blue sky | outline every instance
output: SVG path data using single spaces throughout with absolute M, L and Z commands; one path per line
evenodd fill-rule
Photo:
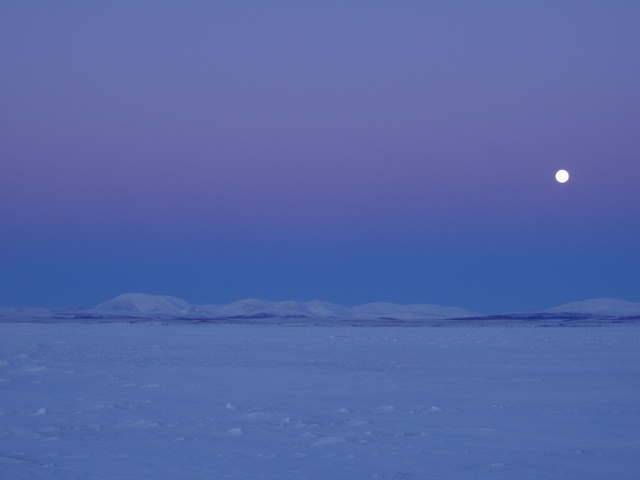
M 486 313 L 547 308 L 565 302 L 608 296 L 640 302 L 640 192 L 640 64 L 640 6 L 632 2 L 242 2 L 18 2 L 0 5 L 0 168 L 0 305 L 90 306 L 127 291 L 178 296 L 194 303 L 225 303 L 243 298 L 308 301 L 317 298 L 348 305 L 377 301 L 455 305 Z M 572 180 L 562 186 L 553 177 L 560 167 L 569 170 Z

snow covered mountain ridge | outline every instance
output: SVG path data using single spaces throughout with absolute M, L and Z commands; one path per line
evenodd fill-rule
M 354 320 L 411 321 L 477 318 L 509 320 L 599 318 L 605 319 L 626 318 L 640 318 L 640 304 L 616 299 L 602 298 L 570 303 L 539 312 L 525 312 L 495 315 L 484 315 L 461 308 L 424 304 L 402 305 L 390 303 L 372 303 L 351 307 L 347 307 L 319 300 L 301 303 L 293 301 L 273 302 L 256 299 L 245 299 L 225 305 L 194 305 L 175 297 L 134 293 L 127 293 L 90 308 L 55 309 L 47 308 L 22 308 L 0 307 L 0 318 L 27 319 L 104 318 L 128 318 L 151 319 L 157 318 L 214 319 L 298 319 Z
M 462 318 L 479 316 L 480 314 L 457 307 L 446 307 L 426 304 L 404 305 L 389 303 L 372 303 L 354 307 L 346 307 L 328 302 L 318 300 L 302 303 L 292 301 L 272 302 L 256 299 L 242 300 L 225 305 L 192 305 L 178 298 L 137 293 L 122 294 L 113 299 L 95 306 L 91 311 L 140 315 L 193 317 L 238 318 L 348 318 L 371 319 L 393 319 L 404 320 Z
M 192 305 L 179 298 L 134 293 L 122 295 L 94 307 L 92 311 L 140 315 L 193 317 L 207 318 L 306 318 L 361 319 L 434 320 L 456 318 L 480 317 L 484 315 L 461 308 L 424 304 L 401 305 L 390 303 L 372 303 L 351 307 L 347 307 L 328 302 L 318 300 L 302 303 L 292 301 L 272 302 L 256 299 L 245 299 L 225 305 Z M 640 316 L 640 304 L 617 299 L 601 298 L 566 304 L 546 310 L 542 313 L 557 314 L 577 314 L 610 317 L 619 317 Z

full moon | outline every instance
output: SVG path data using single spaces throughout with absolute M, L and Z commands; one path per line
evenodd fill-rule
M 560 183 L 565 183 L 568 181 L 569 177 L 569 173 L 565 170 L 559 170 L 555 175 L 556 180 Z

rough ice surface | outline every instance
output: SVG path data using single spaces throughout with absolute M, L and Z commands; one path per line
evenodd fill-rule
M 417 327 L 332 327 L 257 325 L 126 323 L 4 323 L 0 324 L 0 477 L 10 479 L 217 479 L 221 478 L 312 479 L 370 479 L 412 478 L 473 479 L 493 478 L 632 479 L 640 473 L 640 329 L 635 324 L 565 328 L 534 328 L 495 326 Z

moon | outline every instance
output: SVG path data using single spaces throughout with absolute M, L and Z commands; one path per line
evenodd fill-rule
M 569 179 L 569 174 L 565 169 L 564 171 L 563 169 L 558 171 L 555 175 L 556 180 L 560 183 L 566 183 Z

